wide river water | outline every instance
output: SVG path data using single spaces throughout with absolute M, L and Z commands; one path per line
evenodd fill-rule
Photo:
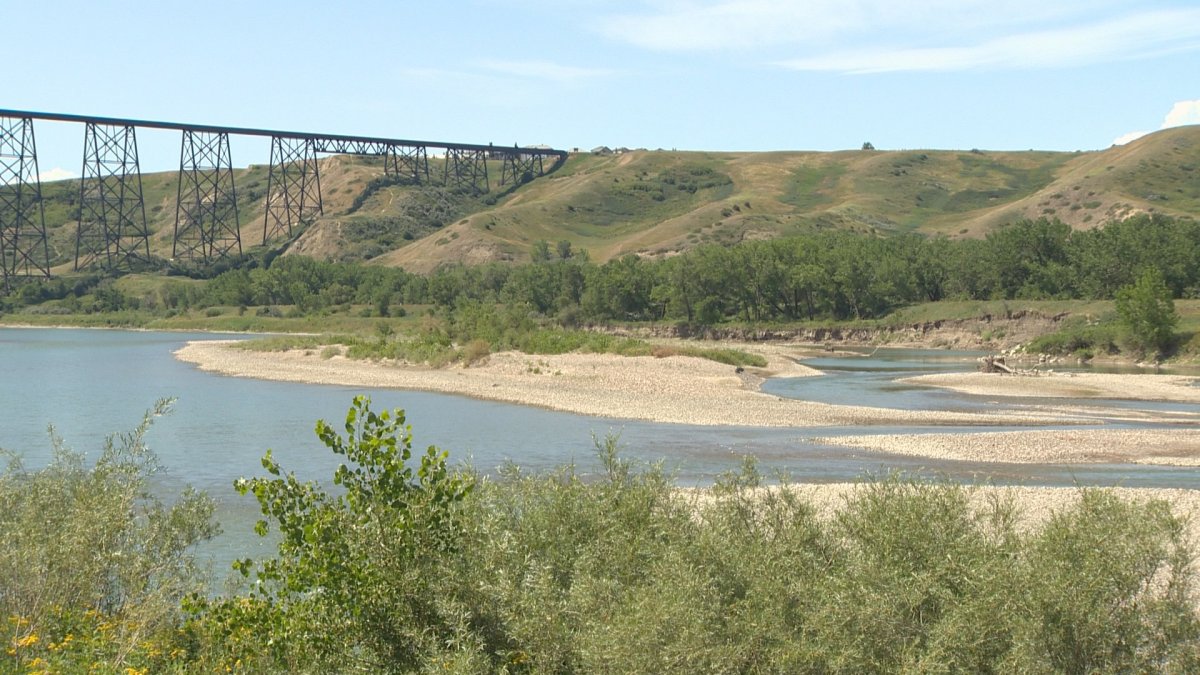
M 795 480 L 822 482 L 850 480 L 897 470 L 947 477 L 957 481 L 1011 484 L 1200 487 L 1200 469 L 1127 465 L 1026 465 L 955 462 L 895 456 L 820 445 L 812 438 L 843 434 L 960 431 L 952 427 L 881 427 L 778 429 L 673 425 L 591 417 L 434 393 L 271 382 L 207 374 L 171 355 L 188 340 L 229 339 L 228 335 L 102 330 L 0 328 L 0 411 L 0 448 L 17 453 L 30 469 L 46 464 L 51 454 L 46 425 L 52 424 L 70 447 L 95 458 L 108 434 L 132 429 L 158 397 L 176 397 L 174 413 L 156 421 L 147 439 L 164 466 L 155 487 L 170 495 L 186 484 L 208 491 L 220 504 L 218 515 L 226 532 L 216 544 L 218 560 L 247 554 L 256 541 L 248 529 L 257 512 L 252 498 L 237 496 L 231 485 L 236 478 L 263 474 L 259 460 L 269 447 L 283 466 L 301 478 L 328 481 L 338 461 L 314 438 L 314 422 L 322 417 L 338 426 L 354 394 L 368 393 L 375 409 L 404 408 L 418 449 L 433 444 L 450 451 L 451 462 L 467 462 L 485 474 L 510 461 L 531 472 L 574 462 L 584 472 L 597 468 L 593 441 L 615 433 L 626 457 L 663 461 L 683 485 L 709 483 L 718 473 L 736 468 L 744 455 L 755 455 L 763 472 L 785 471 Z M 892 382 L 906 375 L 973 368 L 973 354 L 882 350 L 871 357 L 838 357 L 807 362 L 828 372 L 822 377 L 767 381 L 764 390 L 775 395 L 880 407 L 974 409 L 991 404 L 986 400 Z M 1196 406 L 1164 406 L 1160 410 L 1196 410 Z M 976 427 L 962 432 L 996 430 Z

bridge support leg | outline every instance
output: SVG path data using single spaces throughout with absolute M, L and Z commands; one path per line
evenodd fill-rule
M 420 185 L 429 183 L 429 166 L 426 146 L 410 146 L 390 145 L 385 156 L 385 175 L 390 177 L 410 179 L 414 184 Z
M 147 228 L 134 125 L 107 125 L 88 122 L 85 129 L 84 155 L 80 194 L 80 215 L 76 239 L 75 270 L 97 263 L 108 269 L 128 269 L 138 258 L 149 260 L 149 232 Z
M 178 194 L 172 258 L 197 260 L 207 263 L 242 252 L 234 179 L 228 132 L 199 132 L 185 129 L 182 133 Z
M 525 154 L 515 148 L 505 154 L 502 167 L 501 187 L 509 185 L 520 185 L 530 181 L 544 174 L 542 158 L 541 154 Z
M 456 188 L 465 188 L 477 193 L 485 193 L 489 191 L 488 177 L 486 160 L 487 152 L 480 150 L 473 150 L 448 148 L 443 175 L 443 182 L 447 187 Z
M 323 213 L 319 175 L 315 144 L 309 140 L 278 136 L 273 136 L 272 141 L 271 163 L 269 168 L 263 239 L 264 245 L 273 237 L 283 234 L 290 238 L 295 234 L 294 229 L 303 222 Z
M 0 117 L 0 255 L 3 279 L 3 293 L 11 292 L 14 279 L 22 277 L 50 277 L 49 256 L 32 118 Z

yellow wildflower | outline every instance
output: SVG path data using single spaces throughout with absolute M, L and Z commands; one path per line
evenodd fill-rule
M 13 643 L 15 647 L 20 648 L 31 646 L 37 643 L 39 639 L 36 633 L 29 633 L 29 634 L 21 638 L 15 640 Z

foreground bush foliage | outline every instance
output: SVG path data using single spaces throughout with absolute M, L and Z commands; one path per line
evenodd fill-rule
M 1167 503 L 1126 503 L 1101 490 L 1083 490 L 1077 503 L 1033 530 L 1018 526 L 1018 506 L 998 500 L 979 506 L 970 488 L 892 478 L 864 485 L 831 513 L 820 512 L 786 486 L 765 487 L 752 462 L 720 478 L 710 492 L 681 491 L 659 465 L 636 466 L 619 456 L 612 438 L 600 444 L 601 472 L 588 475 L 571 466 L 531 476 L 510 465 L 493 480 L 449 468 L 446 453 L 432 447 L 417 453 L 401 411 L 375 413 L 365 398 L 356 398 L 340 431 L 320 421 L 316 433 L 344 461 L 329 488 L 295 479 L 266 454 L 266 476 L 239 481 L 238 489 L 257 498 L 264 517 L 257 530 L 277 536 L 278 552 L 271 559 L 238 563 L 246 585 L 223 595 L 192 593 L 181 606 L 173 603 L 191 578 L 184 545 L 211 531 L 202 502 L 187 496 L 169 511 L 139 508 L 131 525 L 95 495 L 114 495 L 105 470 L 51 468 L 34 474 L 9 471 L 0 484 L 0 586 L 7 654 L 0 670 L 246 672 L 670 673 L 879 672 L 1196 672 L 1200 667 L 1200 620 L 1193 591 L 1192 553 Z M 78 574 L 94 541 L 104 551 L 110 530 L 122 544 L 101 571 Z M 94 513 L 106 528 L 87 531 L 85 513 Z
M 218 534 L 210 498 L 187 490 L 168 507 L 150 493 L 148 482 L 159 466 L 144 440 L 153 418 L 169 411 L 170 401 L 160 401 L 133 432 L 110 437 L 94 465 L 88 467 L 82 454 L 71 451 L 52 433 L 54 455 L 48 467 L 30 472 L 13 456 L 0 478 L 0 643 L 0 672 L 87 672 L 94 664 L 102 671 L 162 671 L 172 659 L 181 660 L 184 652 L 177 646 L 181 598 L 205 587 L 208 580 L 194 561 L 194 546 Z
M 254 670 L 408 672 L 1056 672 L 1131 671 L 1193 672 L 1200 667 L 1200 618 L 1189 595 L 1194 574 L 1180 524 L 1165 503 L 1127 504 L 1100 490 L 1083 490 L 1080 501 L 1032 532 L 1016 527 L 1017 506 L 1001 502 L 972 508 L 969 488 L 889 479 L 865 486 L 828 518 L 786 488 L 765 489 L 752 464 L 719 480 L 710 497 L 678 490 L 659 465 L 636 468 L 618 456 L 612 439 L 601 444 L 602 475 L 585 475 L 571 467 L 531 476 L 509 466 L 495 481 L 451 471 L 434 447 L 412 460 L 411 436 L 401 413 L 375 415 L 365 399 L 355 399 L 341 438 L 321 423 L 317 432 L 331 449 L 352 461 L 333 478 L 346 492 L 336 497 L 283 473 L 269 456 L 263 461 L 272 477 L 242 482 L 282 537 L 278 557 L 255 566 L 252 590 L 244 595 L 193 602 L 189 628 L 196 661 L 205 668 L 248 663 Z

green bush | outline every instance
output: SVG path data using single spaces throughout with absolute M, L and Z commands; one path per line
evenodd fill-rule
M 445 453 L 429 448 L 417 464 L 402 413 L 375 415 L 359 397 L 347 417 L 345 438 L 319 422 L 318 436 L 348 462 L 335 472 L 336 496 L 315 483 L 299 483 L 267 456 L 268 477 L 238 482 L 241 490 L 255 494 L 265 517 L 258 530 L 279 530 L 279 555 L 243 571 L 258 570 L 258 582 L 247 594 L 194 602 L 188 629 L 195 663 L 201 670 L 241 663 L 258 670 L 313 671 L 356 669 L 378 672 L 930 672 L 1194 672 L 1200 665 L 1200 619 L 1192 598 L 1192 553 L 1166 503 L 1128 504 L 1100 490 L 1090 490 L 1040 528 L 1020 529 L 1017 505 L 999 500 L 975 507 L 970 488 L 890 478 L 863 486 L 828 518 L 784 486 L 767 489 L 752 462 L 720 478 L 708 496 L 680 492 L 660 465 L 639 467 L 621 458 L 611 437 L 599 445 L 602 471 L 589 475 L 572 466 L 533 476 L 507 466 L 494 481 L 449 470 Z
M 159 465 L 144 441 L 153 417 L 168 412 L 171 402 L 161 400 L 134 431 L 108 438 L 95 465 L 85 465 L 83 455 L 71 451 L 53 434 L 53 459 L 45 468 L 29 472 L 14 457 L 0 477 L 0 630 L 4 651 L 0 655 L 0 672 L 87 672 L 92 663 L 104 665 L 103 672 L 163 670 L 169 662 L 183 657 L 176 644 L 180 598 L 204 588 L 208 579 L 194 559 L 195 546 L 219 533 L 213 518 L 214 503 L 206 496 L 188 489 L 168 506 L 150 494 L 148 481 Z
M 278 555 L 256 567 L 249 558 L 234 565 L 245 575 L 256 574 L 256 584 L 247 596 L 214 603 L 199 595 L 191 597 L 188 610 L 205 615 L 206 621 L 192 623 L 190 631 L 199 640 L 214 640 L 221 648 L 203 653 L 224 665 L 267 658 L 289 670 L 336 672 L 352 664 L 374 672 L 414 670 L 442 648 L 441 638 L 454 633 L 459 618 L 443 609 L 438 592 L 441 562 L 457 552 L 462 532 L 458 504 L 473 488 L 473 478 L 449 472 L 445 453 L 431 446 L 413 464 L 412 439 L 402 412 L 375 414 L 364 397 L 356 397 L 344 423 L 345 437 L 321 420 L 315 432 L 328 449 L 346 459 L 332 477 L 338 492 L 332 495 L 316 482 L 301 483 L 279 466 L 267 452 L 262 464 L 271 477 L 238 480 L 235 487 L 243 494 L 254 494 L 264 517 L 255 528 L 264 537 L 273 528 L 279 535 Z M 257 641 L 245 642 L 247 628 Z
M 599 443 L 599 472 L 568 467 L 533 475 L 508 465 L 493 480 L 449 468 L 447 454 L 432 447 L 417 453 L 402 411 L 376 413 L 358 396 L 348 412 L 342 433 L 319 421 L 316 435 L 343 461 L 328 486 L 298 480 L 266 454 L 266 477 L 238 480 L 238 490 L 256 497 L 264 517 L 256 531 L 274 534 L 278 552 L 265 560 L 237 562 L 248 584 L 219 596 L 202 590 L 189 550 L 214 532 L 211 501 L 190 491 L 166 507 L 145 492 L 156 462 L 142 441 L 151 416 L 133 433 L 113 438 L 93 468 L 59 446 L 50 467 L 31 473 L 14 464 L 0 477 L 0 617 L 6 641 L 0 672 L 74 672 L 566 672 L 1196 672 L 1200 667 L 1200 617 L 1194 599 L 1193 551 L 1166 502 L 1130 503 L 1093 489 L 1038 528 L 1018 527 L 1018 505 L 996 499 L 980 507 L 971 488 L 892 477 L 863 485 L 830 514 L 819 512 L 786 485 L 767 488 L 752 461 L 720 477 L 710 492 L 682 492 L 659 464 L 640 466 L 620 457 L 614 438 Z
M 1165 354 L 1173 343 L 1174 330 L 1180 319 L 1174 307 L 1172 295 L 1160 270 L 1152 267 L 1143 271 L 1134 284 L 1119 289 L 1115 298 L 1116 309 L 1127 341 L 1135 352 Z

